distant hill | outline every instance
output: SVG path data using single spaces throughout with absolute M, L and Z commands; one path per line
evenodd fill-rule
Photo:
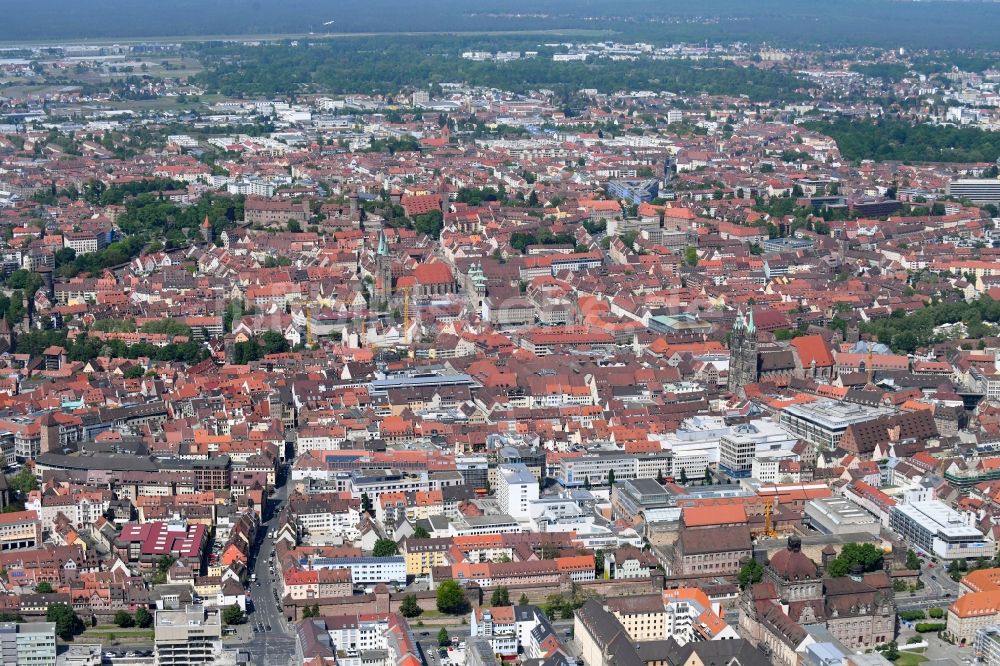
M 612 0 L 369 0 L 362 2 L 344 0 L 79 0 L 0 0 L 0 42 L 81 39 L 116 39 L 337 32 L 395 32 L 537 30 L 582 28 L 615 30 L 622 38 L 652 41 L 765 41 L 780 45 L 872 45 L 915 48 L 996 48 L 996 26 L 1000 25 L 1000 5 L 993 2 L 903 2 L 887 0 Z

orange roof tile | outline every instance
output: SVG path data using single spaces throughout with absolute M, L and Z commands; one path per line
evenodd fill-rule
M 683 513 L 683 520 L 686 527 L 699 527 L 715 525 L 742 524 L 747 523 L 747 516 L 743 504 L 731 504 L 730 505 L 696 506 L 684 508 Z

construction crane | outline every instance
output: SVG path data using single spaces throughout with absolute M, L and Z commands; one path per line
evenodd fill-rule
M 872 385 L 874 376 L 873 357 L 872 345 L 869 341 L 866 359 L 867 383 Z
M 764 509 L 764 517 L 765 521 L 764 528 L 764 535 L 770 538 L 774 538 L 778 535 L 774 529 L 772 518 L 773 500 L 766 502 Z

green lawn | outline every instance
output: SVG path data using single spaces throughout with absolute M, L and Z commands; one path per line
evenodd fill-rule
M 99 626 L 94 628 L 89 627 L 81 634 L 77 637 L 76 641 L 99 641 L 103 643 L 113 643 L 148 642 L 153 640 L 154 636 L 154 631 L 152 628 L 148 629 L 134 628 L 125 629 L 114 626 Z M 114 641 L 110 640 L 113 635 Z
M 928 660 L 927 658 L 921 654 L 914 652 L 909 652 L 900 650 L 900 658 L 895 662 L 896 666 L 916 666 Z

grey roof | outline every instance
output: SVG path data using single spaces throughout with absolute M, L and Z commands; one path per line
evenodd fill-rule
M 621 482 L 633 487 L 638 494 L 645 497 L 662 495 L 664 500 L 668 499 L 669 494 L 663 486 L 654 479 L 632 479 Z
M 370 392 L 384 392 L 390 389 L 427 386 L 464 385 L 476 385 L 475 381 L 470 375 L 462 373 L 444 375 L 425 375 L 413 377 L 395 377 L 372 381 L 369 385 Z
M 66 454 L 48 452 L 39 455 L 37 461 L 41 466 L 66 469 L 85 470 L 134 471 L 155 472 L 159 468 L 151 458 L 132 455 L 118 454 L 94 454 L 90 453 Z
M 698 654 L 698 662 L 705 664 L 725 664 L 729 666 L 768 666 L 771 662 L 764 654 L 745 639 L 695 642 L 667 650 L 668 662 L 672 664 L 683 664 L 691 662 L 691 654 Z M 675 642 L 671 638 L 667 643 Z

